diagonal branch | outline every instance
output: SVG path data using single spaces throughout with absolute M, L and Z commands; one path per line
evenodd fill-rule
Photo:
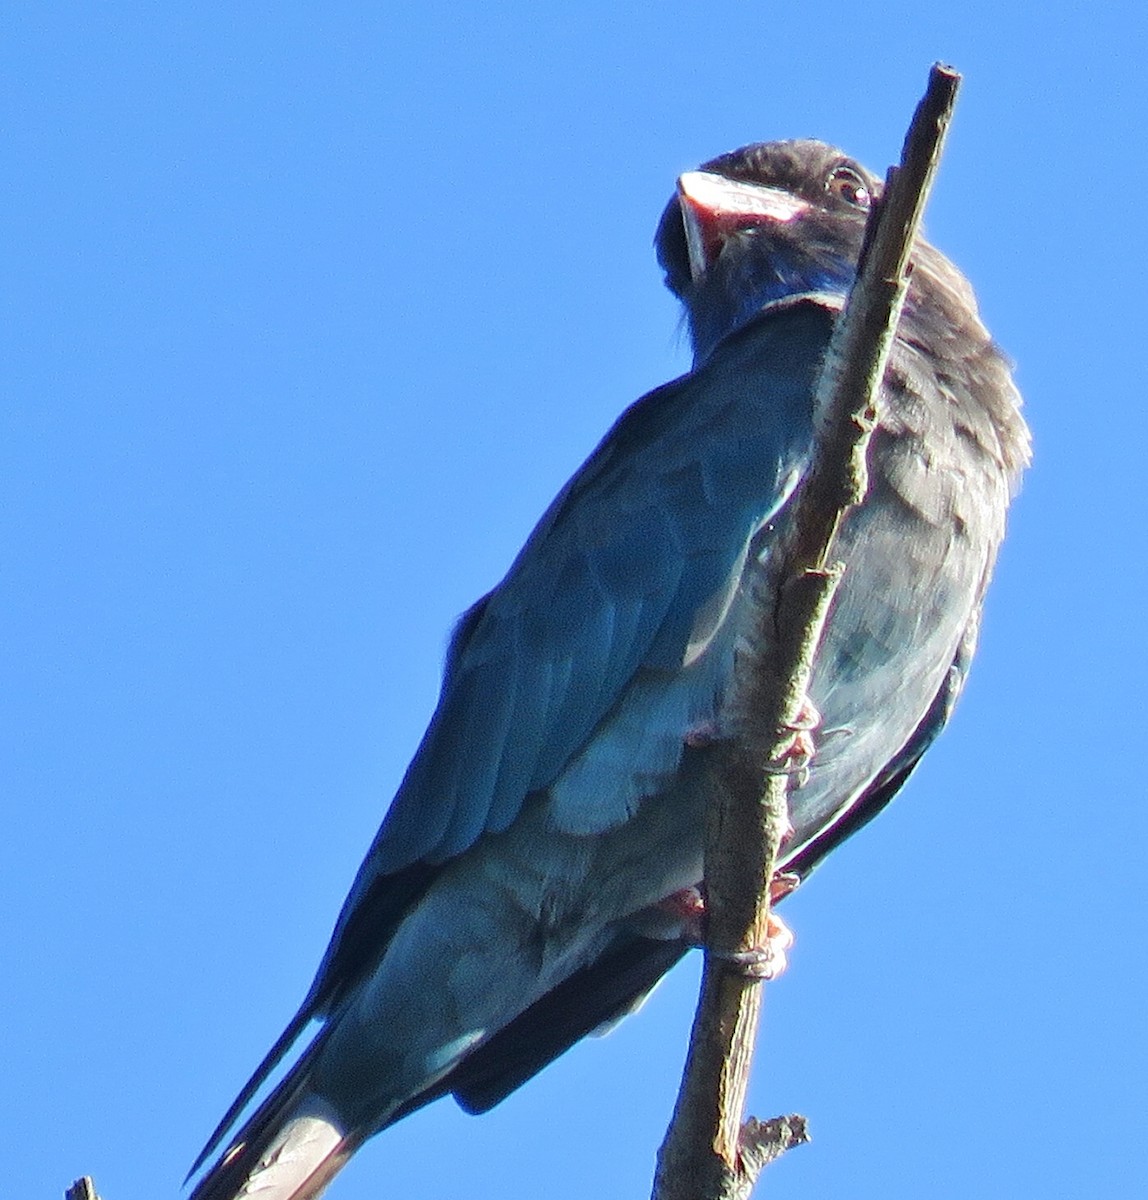
M 828 348 L 815 397 L 816 437 L 812 469 L 796 495 L 788 539 L 778 550 L 777 598 L 773 611 L 763 604 L 765 627 L 754 641 L 761 660 L 739 674 L 744 688 L 733 700 L 733 737 L 716 749 L 711 769 L 712 795 L 708 806 L 705 880 L 708 923 L 705 970 L 684 1076 L 671 1123 L 658 1156 L 653 1200 L 746 1200 L 763 1165 L 808 1137 L 802 1116 L 741 1124 L 761 1001 L 761 980 L 735 964 L 766 943 L 771 881 L 787 813 L 788 774 L 776 768 L 792 750 L 825 617 L 846 564 L 831 560 L 835 533 L 849 510 L 863 500 L 867 486 L 866 454 L 877 416 L 877 398 L 908 285 L 910 253 L 939 158 L 961 78 L 957 71 L 935 64 L 906 138 L 900 166 L 890 169 L 882 199 L 871 212 L 857 277 Z

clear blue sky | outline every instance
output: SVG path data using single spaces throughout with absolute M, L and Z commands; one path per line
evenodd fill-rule
M 770 990 L 750 1109 L 808 1113 L 816 1140 L 769 1171 L 760 1194 L 790 1197 L 1081 1197 L 1135 1195 L 1148 1175 L 1144 753 L 1144 410 L 1145 11 L 1142 4 L 779 5 L 132 3 L 21 5 L 5 18 L 4 352 L 0 447 L 0 794 L 6 835 L 0 843 L 0 1144 L 5 1198 L 55 1198 L 75 1175 L 93 1172 L 107 1200 L 172 1198 L 198 1146 L 301 998 L 353 873 L 431 710 L 451 620 L 499 577 L 542 508 L 625 404 L 686 368 L 687 358 L 649 243 L 677 172 L 748 140 L 820 135 L 882 170 L 894 157 L 931 60 L 951 60 L 967 79 L 928 221 L 931 235 L 972 277 L 990 327 L 1017 363 L 1038 450 L 998 570 L 976 670 L 954 723 L 890 813 L 841 851 L 786 908 L 799 937 L 789 974 Z M 473 1120 L 444 1102 L 372 1142 L 336 1183 L 331 1200 L 644 1197 L 676 1086 L 697 978 L 691 962 L 610 1038 L 584 1044 L 490 1116 Z

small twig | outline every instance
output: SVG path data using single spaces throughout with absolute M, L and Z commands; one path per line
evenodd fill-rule
M 95 1188 L 94 1182 L 91 1177 L 86 1176 L 75 1181 L 65 1192 L 65 1200 L 100 1200 Z
M 899 168 L 890 169 L 882 200 L 871 213 L 856 280 L 828 348 L 815 399 L 816 427 L 813 467 L 794 499 L 788 538 L 773 558 L 778 564 L 775 608 L 764 605 L 763 628 L 754 640 L 763 659 L 739 674 L 744 691 L 732 699 L 735 736 L 716 750 L 712 767 L 713 793 L 708 804 L 705 877 L 708 928 L 705 970 L 684 1076 L 670 1127 L 658 1155 L 653 1200 L 746 1200 L 763 1165 L 808 1137 L 802 1116 L 741 1124 L 761 1001 L 761 983 L 730 961 L 765 945 L 770 904 L 769 887 L 787 814 L 788 776 L 770 768 L 792 750 L 826 613 L 846 565 L 830 561 L 835 534 L 847 512 L 865 497 L 867 444 L 877 419 L 877 398 L 908 284 L 909 258 L 961 79 L 953 69 L 935 65 L 907 135 Z

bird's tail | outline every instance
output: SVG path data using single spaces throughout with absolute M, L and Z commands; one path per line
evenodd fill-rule
M 238 1200 L 246 1195 L 258 1195 L 259 1200 L 316 1200 L 362 1142 L 361 1132 L 344 1129 L 335 1111 L 309 1088 L 313 1046 L 237 1133 L 224 1152 L 197 1184 L 189 1200 Z

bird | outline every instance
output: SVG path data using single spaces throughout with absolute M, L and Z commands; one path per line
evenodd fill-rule
M 698 916 L 674 898 L 703 894 L 703 836 L 708 756 L 731 732 L 729 703 L 770 595 L 770 562 L 814 453 L 814 393 L 827 344 L 854 279 L 868 213 L 883 183 L 837 148 L 809 139 L 751 144 L 682 174 L 658 225 L 654 247 L 668 287 L 680 301 L 694 357 L 689 372 L 632 403 L 544 513 L 502 581 L 461 616 L 449 642 L 438 705 L 339 914 L 330 942 L 302 1004 L 210 1137 L 187 1178 L 203 1170 L 190 1200 L 315 1200 L 362 1143 L 427 1103 L 451 1094 L 467 1112 L 486 1112 L 580 1039 L 627 1016 L 698 939 Z M 969 670 L 987 587 L 1031 442 L 1009 363 L 981 323 L 971 286 L 946 257 L 919 238 L 907 298 L 881 390 L 866 499 L 841 524 L 834 554 L 847 564 L 807 689 L 816 722 L 808 759 L 789 792 L 789 824 L 778 866 L 793 887 L 892 799 L 947 721 Z M 318 1028 L 273 1091 L 240 1123 L 269 1075 L 316 1021 Z

